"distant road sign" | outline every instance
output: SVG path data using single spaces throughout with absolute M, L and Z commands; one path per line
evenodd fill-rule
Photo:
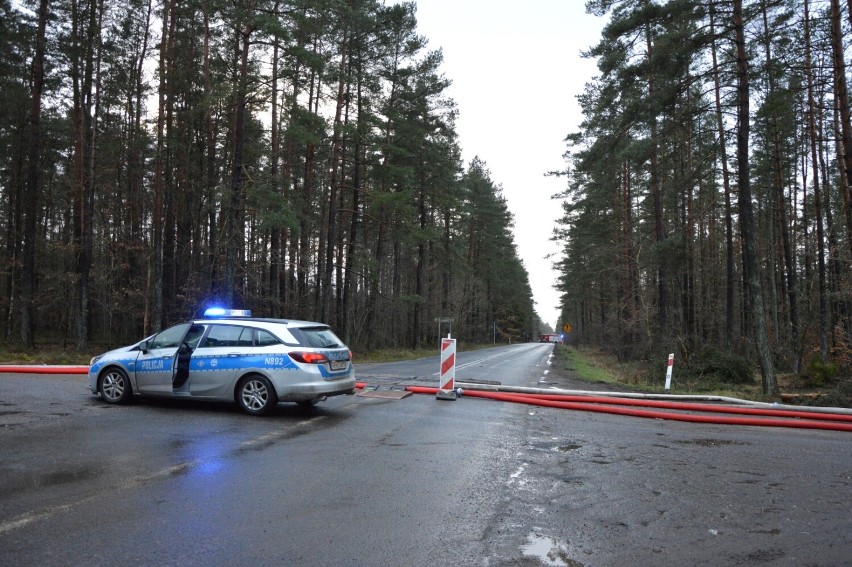
M 571 331 L 571 327 L 570 323 L 565 322 L 563 329 L 565 333 L 570 333 Z
M 445 317 L 439 317 L 434 319 L 434 322 L 441 323 L 453 323 L 454 319 L 453 318 Z

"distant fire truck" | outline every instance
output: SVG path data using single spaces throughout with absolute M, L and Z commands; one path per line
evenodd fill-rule
M 544 334 L 540 335 L 540 342 L 545 343 L 559 343 L 563 340 L 560 333 L 550 333 L 548 334 Z

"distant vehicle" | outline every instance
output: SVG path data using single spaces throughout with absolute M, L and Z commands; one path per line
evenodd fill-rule
M 562 339 L 560 333 L 551 333 L 545 334 L 540 335 L 540 342 L 545 343 L 560 343 Z
M 90 389 L 107 403 L 120 404 L 128 402 L 134 395 L 236 402 L 247 414 L 260 415 L 268 413 L 280 402 L 293 402 L 309 407 L 328 397 L 355 393 L 355 379 L 351 352 L 326 324 L 304 321 L 252 318 L 250 311 L 207 310 L 204 318 L 183 323 L 164 330 L 135 344 L 117 349 L 92 358 L 89 370 Z

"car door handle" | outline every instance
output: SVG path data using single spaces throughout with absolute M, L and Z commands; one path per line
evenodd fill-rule
M 228 356 L 231 357 L 238 357 L 239 355 L 239 353 L 229 353 Z

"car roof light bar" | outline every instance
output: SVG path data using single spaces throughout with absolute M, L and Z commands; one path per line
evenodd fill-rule
M 212 307 L 205 310 L 204 315 L 206 317 L 214 318 L 227 317 L 251 317 L 252 314 L 251 310 L 235 309 L 226 309 L 219 307 Z

